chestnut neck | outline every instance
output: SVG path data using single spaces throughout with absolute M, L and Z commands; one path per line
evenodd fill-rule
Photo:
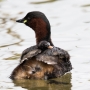
M 40 41 L 45 40 L 49 42 L 51 46 L 52 45 L 53 47 L 53 44 L 51 40 L 51 36 L 50 27 L 49 21 L 44 21 L 44 20 L 40 18 L 35 18 L 37 19 L 32 19 L 32 20 L 29 25 L 30 25 L 31 28 L 35 31 L 36 39 L 36 41 L 37 45 Z

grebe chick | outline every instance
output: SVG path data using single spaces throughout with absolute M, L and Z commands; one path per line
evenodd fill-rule
M 41 41 L 38 45 L 38 48 L 42 50 L 46 50 L 47 49 L 53 48 L 54 47 L 50 45 L 50 43 L 44 40 L 45 41 Z

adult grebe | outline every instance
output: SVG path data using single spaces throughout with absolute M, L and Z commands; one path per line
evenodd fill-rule
M 23 19 L 17 20 L 17 22 L 22 23 L 23 23 L 31 28 L 35 31 L 36 39 L 36 45 L 28 48 L 24 50 L 21 56 L 20 64 L 14 69 L 11 75 L 11 78 L 14 79 L 22 79 L 26 78 L 31 79 L 49 79 L 59 77 L 63 75 L 67 72 L 71 70 L 72 68 L 72 66 L 70 60 L 70 56 L 67 51 L 64 50 L 60 48 L 54 46 L 51 40 L 51 37 L 50 24 L 46 16 L 41 12 L 37 11 L 32 11 L 34 12 L 29 12 Z M 48 47 L 50 46 L 51 48 Z

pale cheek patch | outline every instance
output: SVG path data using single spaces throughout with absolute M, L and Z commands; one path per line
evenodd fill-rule
M 23 24 L 24 22 L 24 25 L 27 21 L 28 20 L 24 20 Z

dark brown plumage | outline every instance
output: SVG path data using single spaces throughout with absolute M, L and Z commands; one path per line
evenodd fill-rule
M 64 50 L 60 48 L 54 46 L 52 42 L 50 37 L 51 35 L 50 29 L 50 25 L 48 20 L 45 15 L 42 12 L 36 11 L 32 12 L 31 12 L 26 15 L 23 19 L 17 20 L 17 22 L 23 23 L 30 27 L 35 31 L 36 37 L 36 41 L 37 45 L 30 47 L 24 50 L 21 56 L 20 63 L 13 71 L 11 75 L 11 78 L 14 79 L 22 79 L 26 78 L 31 79 L 49 79 L 59 77 L 63 75 L 67 72 L 71 70 L 72 68 L 72 66 L 70 60 L 70 56 L 67 51 Z M 49 48 L 49 46 L 51 47 L 53 48 Z

